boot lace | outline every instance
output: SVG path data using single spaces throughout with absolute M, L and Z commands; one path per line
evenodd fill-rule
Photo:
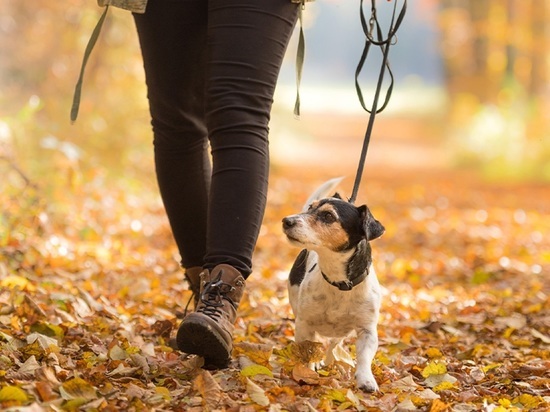
M 224 306 L 223 299 L 227 300 L 230 304 L 234 306 L 234 302 L 226 295 L 235 289 L 232 285 L 225 283 L 221 280 L 221 271 L 216 279 L 206 284 L 200 298 L 201 302 L 205 305 L 199 308 L 196 312 L 201 312 L 213 319 L 221 316 L 222 312 L 221 308 Z

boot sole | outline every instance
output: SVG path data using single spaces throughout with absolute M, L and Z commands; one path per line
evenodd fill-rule
M 199 355 L 205 359 L 204 369 L 223 369 L 228 367 L 231 357 L 231 349 L 223 339 L 208 324 L 192 322 L 188 320 L 181 323 L 177 333 L 176 340 L 179 350 L 185 353 Z

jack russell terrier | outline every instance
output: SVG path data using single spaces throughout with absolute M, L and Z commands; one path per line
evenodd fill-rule
M 290 303 L 296 318 L 295 329 L 295 342 L 316 341 L 316 334 L 328 337 L 330 342 L 325 362 L 330 363 L 334 360 L 331 352 L 353 331 L 357 332 L 356 351 L 357 355 L 355 375 L 357 386 L 364 391 L 373 392 L 379 389 L 371 369 L 372 362 L 378 347 L 377 325 L 381 300 L 380 286 L 372 264 L 370 241 L 380 237 L 386 229 L 375 219 L 366 205 L 357 207 L 343 200 L 337 193 L 332 197 L 324 198 L 343 179 L 337 178 L 324 183 L 308 200 L 301 213 L 285 217 L 282 222 L 285 235 L 291 243 L 304 248 L 296 259 L 289 275 L 288 287 Z

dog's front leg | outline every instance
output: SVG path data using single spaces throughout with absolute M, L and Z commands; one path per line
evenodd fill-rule
M 357 386 L 361 389 L 368 392 L 374 392 L 378 390 L 378 386 L 376 381 L 372 372 L 372 361 L 376 353 L 378 345 L 378 339 L 376 327 L 370 329 L 366 329 L 359 331 L 356 343 L 357 361 L 355 378 L 356 377 Z

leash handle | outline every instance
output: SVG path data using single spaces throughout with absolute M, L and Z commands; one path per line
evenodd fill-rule
M 355 84 L 359 100 L 363 109 L 369 113 L 369 119 L 365 135 L 353 189 L 349 202 L 353 204 L 356 200 L 363 173 L 365 161 L 371 137 L 376 114 L 384 110 L 389 102 L 393 90 L 394 80 L 393 72 L 391 70 L 388 59 L 390 46 L 394 44 L 394 37 L 396 40 L 396 33 L 404 18 L 407 6 L 407 0 L 405 0 L 399 14 L 396 20 L 397 10 L 397 4 L 398 0 L 395 0 L 393 9 L 392 18 L 386 39 L 383 37 L 382 30 L 377 17 L 375 0 L 371 0 L 371 16 L 368 26 L 364 15 L 363 6 L 363 0 L 360 1 L 360 15 L 362 27 L 366 37 L 364 49 L 356 70 L 355 77 Z M 380 47 L 383 57 L 379 73 L 376 89 L 370 111 L 365 105 L 358 78 L 361 71 L 367 58 L 371 45 Z M 378 103 L 383 83 L 386 70 L 388 70 L 391 79 L 390 84 L 386 92 L 386 96 L 382 107 L 378 109 Z M 376 27 L 377 39 L 375 40 L 372 33 Z

